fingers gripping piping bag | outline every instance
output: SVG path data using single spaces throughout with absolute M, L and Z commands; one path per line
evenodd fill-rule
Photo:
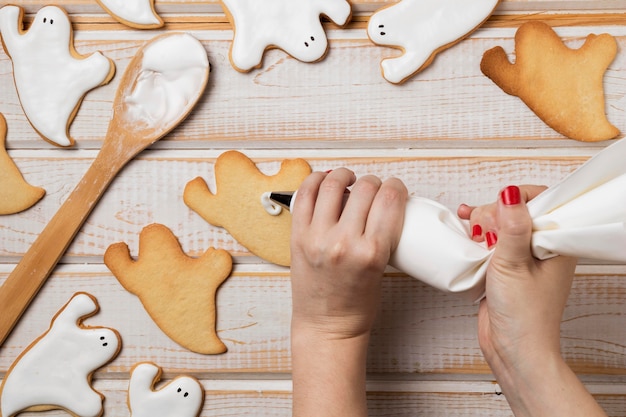
M 533 221 L 532 252 L 537 259 L 546 259 L 559 255 L 573 256 L 591 260 L 626 263 L 626 148 L 626 140 L 621 140 L 600 152 L 559 183 L 549 188 L 527 204 Z M 397 249 L 391 256 L 390 265 L 417 279 L 445 292 L 455 293 L 472 300 L 477 300 L 483 297 L 486 269 L 493 250 L 486 249 L 484 245 L 471 240 L 467 223 L 461 220 L 447 207 L 426 198 L 412 197 L 407 203 L 402 234 Z M 265 195 L 277 203 L 293 207 L 294 198 L 285 197 L 283 193 Z

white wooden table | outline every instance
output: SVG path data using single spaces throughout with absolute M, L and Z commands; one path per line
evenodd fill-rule
M 553 25 L 570 47 L 580 45 L 586 34 L 608 32 L 616 37 L 620 51 L 604 77 L 608 120 L 626 132 L 626 3 L 622 0 L 503 0 L 493 17 L 469 38 L 438 56 L 430 67 L 401 86 L 388 84 L 379 73 L 379 59 L 399 52 L 371 44 L 365 33 L 368 15 L 385 4 L 383 0 L 354 0 L 353 22 L 344 30 L 329 24 L 330 53 L 317 64 L 303 64 L 276 50 L 266 53 L 263 68 L 243 75 L 232 68 L 227 57 L 233 31 L 217 0 L 168 0 L 155 3 L 169 30 L 188 31 L 204 43 L 213 69 L 205 96 L 186 123 L 130 163 L 116 179 L 10 337 L 0 349 L 0 378 L 18 354 L 48 327 L 52 315 L 77 291 L 87 291 L 98 298 L 102 311 L 86 323 L 117 328 L 124 341 L 118 358 L 94 374 L 95 387 L 105 395 L 105 416 L 128 416 L 126 401 L 130 367 L 141 361 L 152 361 L 163 367 L 165 379 L 184 373 L 198 377 L 207 390 L 203 416 L 290 416 L 290 354 L 289 350 L 290 292 L 289 270 L 259 261 L 222 229 L 211 226 L 182 203 L 184 184 L 199 175 L 212 185 L 214 160 L 225 150 L 238 149 L 254 159 L 265 173 L 274 173 L 284 158 L 303 157 L 318 171 L 346 165 L 358 173 L 403 178 L 412 194 L 434 199 L 454 209 L 461 202 L 476 204 L 492 201 L 503 185 L 524 183 L 554 184 L 610 142 L 588 144 L 566 139 L 543 124 L 519 99 L 506 95 L 479 71 L 482 52 L 499 44 L 512 53 L 515 29 L 526 20 L 541 20 Z M 382 311 L 374 333 L 368 362 L 370 411 L 372 416 L 507 416 L 512 415 L 483 359 L 476 340 L 476 305 L 440 293 L 406 276 L 390 271 L 384 282 Z M 82 55 L 97 50 L 116 61 L 117 75 L 109 85 L 88 93 L 70 130 L 77 143 L 74 149 L 58 149 L 41 140 L 24 117 L 14 88 L 10 59 L 0 50 L 0 111 L 8 119 L 8 150 L 29 183 L 46 188 L 47 196 L 33 208 L 17 215 L 0 217 L 0 279 L 1 283 L 77 183 L 97 153 L 109 121 L 113 96 L 124 69 L 141 44 L 163 31 L 138 31 L 119 25 L 90 0 L 27 0 L 20 2 L 30 14 L 50 2 L 66 7 L 74 23 L 76 48 Z M 151 320 L 135 296 L 125 291 L 101 260 L 110 243 L 125 241 L 136 256 L 140 229 L 155 221 L 170 226 L 189 255 L 198 255 L 211 246 L 229 250 L 235 258 L 234 272 L 218 292 L 218 332 L 230 350 L 220 356 L 205 356 L 188 352 L 166 337 Z M 564 356 L 611 416 L 626 416 L 626 265 L 580 264 L 562 328 Z

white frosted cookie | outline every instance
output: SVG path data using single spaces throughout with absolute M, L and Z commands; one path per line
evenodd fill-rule
M 154 0 L 96 0 L 100 5 L 104 9 L 114 18 L 120 22 L 128 26 L 139 29 L 152 29 L 161 27 L 165 24 L 155 11 L 154 4 Z
M 13 214 L 28 209 L 40 200 L 45 195 L 45 190 L 39 187 L 35 187 L 27 183 L 17 167 L 6 151 L 5 144 L 7 129 L 6 121 L 3 115 L 0 113 L 0 215 Z
M 351 5 L 345 0 L 238 0 L 221 0 L 227 15 L 234 28 L 234 38 L 230 51 L 230 62 L 237 71 L 247 72 L 261 66 L 264 52 L 269 49 L 278 48 L 302 62 L 313 62 L 321 60 L 326 54 L 328 49 L 328 41 L 320 20 L 320 15 L 324 15 L 340 26 L 346 25 L 351 16 Z
M 14 80 L 22 107 L 31 124 L 44 139 L 58 146 L 71 146 L 75 141 L 69 137 L 69 128 L 85 95 L 89 90 L 109 82 L 115 73 L 114 62 L 97 52 L 85 57 L 80 55 L 74 50 L 72 25 L 67 14 L 62 8 L 47 5 L 38 11 L 28 32 L 23 30 L 23 9 L 17 6 L 10 5 L 0 8 L 0 32 L 4 49 L 12 60 Z
M 9 369 L 0 387 L 0 412 L 3 417 L 11 417 L 23 411 L 41 411 L 61 409 L 80 417 L 97 417 L 103 414 L 103 396 L 92 388 L 91 381 L 92 373 L 113 359 L 117 354 L 121 346 L 120 336 L 115 330 L 102 327 L 88 327 L 83 325 L 83 320 L 97 313 L 99 307 L 95 298 L 87 293 L 76 293 L 71 299 L 55 316 L 48 331 L 33 342 L 16 360 Z
M 500 0 L 402 0 L 379 10 L 372 15 L 369 21 L 367 31 L 369 37 L 375 44 L 400 49 L 404 52 L 398 57 L 382 59 L 381 66 L 383 77 L 391 83 L 401 83 L 429 65 L 437 53 L 454 45 L 479 27 L 491 15 Z
M 195 417 L 199 415 L 204 401 L 204 389 L 197 379 L 187 376 L 178 376 L 160 388 L 155 390 L 155 385 L 159 382 L 162 371 L 157 365 L 149 362 L 145 362 L 135 365 L 131 372 L 128 394 L 128 405 L 131 412 L 131 417 Z

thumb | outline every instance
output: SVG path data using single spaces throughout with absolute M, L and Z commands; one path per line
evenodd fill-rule
M 517 186 L 510 186 L 505 188 L 501 191 L 497 209 L 498 227 L 498 239 L 496 248 L 494 254 L 494 261 L 508 266 L 509 268 L 527 266 L 533 259 L 530 247 L 532 231 L 532 220 L 526 206 L 526 202 Z

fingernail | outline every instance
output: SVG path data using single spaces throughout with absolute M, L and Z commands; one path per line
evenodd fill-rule
M 325 173 L 329 174 L 330 173 L 334 170 L 332 169 L 328 169 L 330 170 L 325 171 Z
M 490 231 L 488 232 L 487 232 L 485 236 L 486 242 L 488 247 L 491 247 L 497 243 L 497 236 L 494 232 Z
M 521 201 L 520 189 L 516 186 L 508 186 L 502 191 L 501 196 L 502 202 L 506 205 L 518 205 Z
M 477 224 L 473 226 L 472 231 L 472 238 L 482 235 L 482 227 L 479 225 Z

